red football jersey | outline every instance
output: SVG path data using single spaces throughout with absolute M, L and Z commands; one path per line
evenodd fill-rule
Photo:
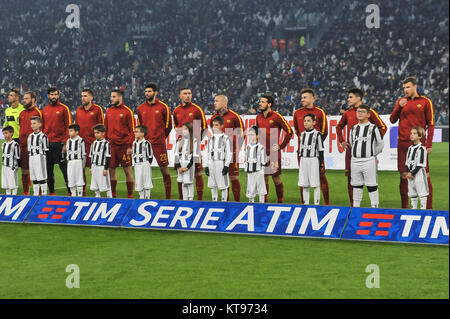
M 32 105 L 29 109 L 24 109 L 19 115 L 19 123 L 20 127 L 19 136 L 19 141 L 20 145 L 23 149 L 27 147 L 27 139 L 29 135 L 33 132 L 30 121 L 31 117 L 38 116 L 42 119 L 42 114 L 41 112 L 36 105 Z
M 145 138 L 153 145 L 161 145 L 166 143 L 166 139 L 172 129 L 172 121 L 171 112 L 168 106 L 164 103 L 157 99 L 155 99 L 155 103 L 150 105 L 147 101 L 141 104 L 137 109 L 137 113 L 140 124 L 146 126 L 148 130 L 148 134 Z
M 202 136 L 204 131 L 207 127 L 206 125 L 206 121 L 204 113 L 201 107 L 193 103 L 190 103 L 184 106 L 180 105 L 176 107 L 173 113 L 173 119 L 175 128 L 181 128 L 184 123 L 189 122 L 193 123 L 194 120 L 199 120 L 201 128 L 201 134 Z
M 271 128 L 275 128 L 277 133 L 277 137 L 279 141 L 281 131 L 284 130 L 286 133 L 284 139 L 280 145 L 280 150 L 286 147 L 292 137 L 293 133 L 291 128 L 284 118 L 278 113 L 273 110 L 269 112 L 265 118 L 263 113 L 259 113 L 256 118 L 256 122 L 259 128 L 264 130 L 260 130 L 259 140 L 261 144 L 266 147 L 266 152 L 269 154 L 271 147 L 265 146 L 271 141 L 269 136 Z
M 127 147 L 131 148 L 132 144 L 135 139 L 134 135 L 135 127 L 135 120 L 133 111 L 124 104 L 117 106 L 113 106 L 107 109 L 105 118 L 106 136 L 111 145 L 127 145 Z
M 65 143 L 69 137 L 68 132 L 68 128 L 72 123 L 72 116 L 69 107 L 58 100 L 55 106 L 50 104 L 42 108 L 43 122 L 43 127 L 42 131 L 47 135 L 49 142 L 56 142 Z
M 76 111 L 76 118 L 75 122 L 80 126 L 80 135 L 84 140 L 87 145 L 91 145 L 95 139 L 93 131 L 93 127 L 98 124 L 104 124 L 104 113 L 102 107 L 94 103 L 92 103 L 91 107 L 87 110 L 82 106 L 78 107 Z
M 322 140 L 325 140 L 328 134 L 328 125 L 326 115 L 323 109 L 316 106 L 314 106 L 311 108 L 303 107 L 296 110 L 293 117 L 294 123 L 294 128 L 296 135 L 300 136 L 301 133 L 305 130 L 304 123 L 304 116 L 308 114 L 314 114 L 316 119 L 315 120 L 316 124 L 315 125 L 315 129 L 320 132 L 322 136 Z
M 401 141 L 410 141 L 410 131 L 412 127 L 417 126 L 424 128 L 427 131 L 426 138 L 424 138 L 423 143 L 427 148 L 431 148 L 434 134 L 434 114 L 433 105 L 430 99 L 424 96 L 419 94 L 419 96 L 415 98 L 407 98 L 407 103 L 401 108 L 399 102 L 402 98 L 397 101 L 393 111 L 390 116 L 390 120 L 394 125 L 399 119 L 398 138 Z

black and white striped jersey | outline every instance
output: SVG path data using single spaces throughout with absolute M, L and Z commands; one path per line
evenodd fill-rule
M 230 138 L 226 134 L 222 133 L 220 134 L 214 134 L 208 137 L 208 143 L 207 143 L 205 167 L 207 167 L 209 162 L 214 161 L 223 161 L 225 166 L 229 166 L 231 162 L 232 158 L 232 144 Z
M 49 150 L 49 144 L 47 136 L 41 131 L 37 133 L 33 132 L 28 137 L 28 151 L 30 156 L 39 155 L 46 155 L 46 152 L 50 151 Z
M 427 151 L 425 147 L 419 141 L 419 143 L 415 145 L 411 145 L 408 149 L 406 157 L 406 161 L 405 163 L 407 171 L 412 173 L 414 176 L 421 168 L 425 168 L 427 163 Z
M 251 173 L 261 171 L 267 163 L 267 156 L 265 148 L 262 144 L 258 143 L 253 144 L 248 144 L 246 148 L 245 159 L 246 159 L 245 170 L 247 173 Z
M 375 124 L 369 123 L 361 124 L 359 123 L 352 127 L 350 131 L 349 142 L 351 146 L 352 158 L 368 158 L 373 157 L 379 154 L 382 150 L 384 145 L 382 136 L 379 128 Z
M 306 130 L 302 132 L 300 136 L 299 155 L 301 157 L 308 158 L 319 157 L 319 153 L 324 151 L 324 147 L 323 143 L 322 136 L 318 130 L 314 129 Z
M 4 142 L 2 145 L 2 166 L 9 167 L 13 169 L 17 168 L 18 166 L 18 161 L 20 158 L 20 148 L 18 143 L 14 140 L 10 141 L 12 142 Z
M 198 143 L 196 138 L 193 138 L 193 151 L 191 154 L 190 147 L 190 143 L 189 138 L 185 137 L 180 137 L 177 142 L 175 152 L 174 151 L 175 157 L 175 164 L 183 167 L 192 166 L 193 163 L 198 161 L 199 156 L 198 149 Z M 190 166 L 189 163 L 192 163 Z
M 66 143 L 66 151 L 67 149 L 66 158 L 68 160 L 83 160 L 86 156 L 86 148 L 84 140 L 79 136 L 78 136 L 74 138 L 69 138 Z
M 95 140 L 91 146 L 90 153 L 91 162 L 93 165 L 100 166 L 105 166 L 107 169 L 109 165 L 109 161 L 111 157 L 110 143 L 105 139 L 102 140 Z
M 146 162 L 151 162 L 153 158 L 153 151 L 151 145 L 151 144 L 148 140 L 144 139 L 140 141 L 135 140 L 133 143 L 132 148 L 132 163 L 133 167 L 136 164 Z

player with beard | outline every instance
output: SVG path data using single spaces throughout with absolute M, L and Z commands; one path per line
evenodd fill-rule
M 93 127 L 98 124 L 104 124 L 104 113 L 102 107 L 98 105 L 93 102 L 93 91 L 88 88 L 82 90 L 81 95 L 81 106 L 77 107 L 75 121 L 80 127 L 79 136 L 84 140 L 86 149 L 86 163 L 85 167 L 90 167 L 91 161 L 90 157 L 89 157 L 91 145 L 95 141 L 95 137 L 93 131 Z M 86 174 L 84 170 L 83 172 L 85 183 L 83 190 L 83 196 L 86 196 L 85 191 L 87 183 L 86 178 Z
M 275 186 L 278 202 L 279 203 L 283 203 L 284 186 L 281 179 L 281 150 L 287 146 L 292 137 L 293 133 L 291 128 L 285 119 L 278 113 L 272 110 L 275 100 L 273 96 L 269 94 L 265 94 L 260 97 L 259 108 L 260 113 L 256 116 L 256 122 L 260 130 L 260 135 L 259 142 L 265 147 L 269 163 L 269 167 L 265 169 L 266 173 L 264 176 L 267 192 L 269 191 L 269 183 L 268 185 L 269 176 L 271 176 Z M 281 130 L 284 130 L 286 134 L 281 144 L 279 142 Z M 267 194 L 264 202 L 267 202 L 268 196 Z
M 359 123 L 357 116 L 357 110 L 359 106 L 363 105 L 363 100 L 364 93 L 358 88 L 353 88 L 348 91 L 348 98 L 347 100 L 349 109 L 344 112 L 336 127 L 336 131 L 338 142 L 346 152 L 345 157 L 345 174 L 348 179 L 348 192 L 351 206 L 353 206 L 353 188 L 351 184 L 351 148 L 349 142 L 349 136 L 351 128 Z M 370 114 L 369 121 L 377 126 L 380 130 L 382 137 L 386 133 L 387 127 L 378 114 L 373 108 L 369 108 Z M 344 128 L 347 127 L 346 140 L 344 138 Z
M 409 148 L 413 143 L 410 139 L 410 133 L 412 128 L 416 126 L 423 128 L 427 133 L 422 137 L 421 142 L 426 148 L 427 152 L 426 175 L 429 191 L 426 208 L 432 210 L 432 197 L 433 191 L 430 177 L 429 176 L 429 169 L 428 160 L 432 150 L 432 145 L 435 125 L 434 120 L 434 112 L 433 105 L 430 99 L 423 95 L 418 93 L 418 83 L 416 77 L 407 77 L 403 82 L 403 88 L 405 95 L 397 100 L 395 107 L 390 116 L 390 122 L 393 124 L 399 121 L 398 128 L 398 157 L 398 170 L 400 174 L 400 183 L 399 187 L 400 191 L 402 208 L 408 208 L 408 184 L 406 162 L 406 156 Z
M 147 127 L 148 133 L 145 137 L 151 144 L 153 152 L 153 156 L 156 160 L 160 168 L 163 177 L 163 181 L 165 189 L 166 199 L 171 199 L 171 178 L 168 166 L 168 158 L 166 140 L 172 129 L 172 121 L 171 112 L 168 106 L 157 98 L 158 92 L 157 83 L 149 83 L 145 88 L 145 95 L 146 101 L 137 107 L 137 112 L 139 123 Z
M 26 92 L 23 98 L 23 102 L 24 110 L 20 113 L 19 118 L 20 131 L 19 136 L 20 152 L 22 155 L 20 161 L 21 173 L 22 177 L 23 195 L 29 195 L 29 190 L 31 181 L 29 171 L 29 160 L 27 143 L 28 137 L 33 131 L 31 127 L 30 121 L 32 117 L 38 116 L 42 119 L 42 114 L 38 107 L 35 105 L 36 101 L 36 96 L 34 92 Z
M 64 156 L 66 152 L 66 141 L 69 137 L 68 133 L 68 129 L 72 122 L 72 116 L 69 107 L 59 101 L 60 94 L 58 89 L 55 87 L 50 87 L 47 92 L 49 101 L 49 104 L 42 109 L 43 123 L 43 133 L 48 137 L 49 145 L 49 151 L 47 157 L 47 182 L 50 195 L 55 195 L 55 188 L 54 165 L 58 164 L 64 178 L 68 193 L 71 194 L 70 189 L 68 186 L 67 171 L 67 163 Z
M 111 183 L 112 196 L 116 198 L 116 190 L 117 182 L 116 169 L 118 166 L 122 166 L 126 176 L 126 183 L 128 195 L 128 198 L 133 198 L 134 180 L 132 166 L 132 160 L 131 156 L 132 152 L 132 145 L 134 140 L 135 120 L 133 111 L 123 103 L 123 91 L 116 89 L 111 92 L 111 106 L 107 109 L 105 118 L 106 138 L 111 145 L 111 156 L 109 168 Z
M 174 125 L 177 131 L 177 141 L 181 136 L 181 131 L 183 124 L 188 122 L 193 124 L 194 137 L 200 142 L 203 136 L 203 133 L 206 129 L 206 121 L 204 113 L 201 107 L 193 103 L 192 102 L 192 94 L 191 89 L 184 87 L 179 90 L 179 97 L 182 103 L 176 107 L 173 113 L 173 117 Z M 197 194 L 197 199 L 202 201 L 204 184 L 202 173 L 202 166 L 201 162 L 195 163 L 195 175 Z M 182 183 L 178 182 L 179 198 L 182 199 Z
M 223 118 L 224 122 L 223 131 L 232 141 L 232 151 L 233 153 L 232 160 L 229 167 L 229 174 L 231 182 L 231 187 L 235 201 L 240 202 L 240 197 L 241 187 L 239 179 L 239 151 L 244 140 L 244 125 L 240 116 L 228 107 L 228 98 L 224 95 L 217 95 L 214 99 L 214 104 L 215 112 L 210 119 L 211 128 L 213 119 L 219 116 Z
M 315 129 L 322 135 L 322 143 L 324 142 L 328 134 L 328 128 L 327 119 L 324 110 L 314 105 L 315 97 L 314 89 L 306 88 L 301 91 L 301 101 L 302 107 L 296 110 L 293 117 L 294 123 L 294 130 L 298 137 L 298 162 L 300 159 L 300 139 L 301 133 L 305 131 L 304 118 L 307 114 L 313 114 L 315 117 Z M 325 165 L 323 160 L 320 165 L 319 176 L 320 174 L 320 186 L 324 199 L 324 204 L 329 206 L 329 187 L 325 172 Z M 300 189 L 301 197 L 303 202 L 303 191 L 301 186 Z

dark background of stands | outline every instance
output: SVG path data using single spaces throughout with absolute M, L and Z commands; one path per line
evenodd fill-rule
M 134 109 L 144 100 L 143 92 L 146 82 L 155 81 L 160 85 L 159 97 L 173 109 L 178 103 L 178 87 L 187 86 L 193 90 L 193 100 L 210 114 L 213 109 L 213 97 L 220 92 L 229 96 L 231 106 L 241 114 L 247 114 L 257 107 L 259 95 L 267 91 L 273 92 L 277 98 L 275 109 L 284 115 L 292 115 L 294 109 L 300 106 L 300 89 L 313 86 L 319 97 L 317 104 L 325 109 L 327 114 L 338 114 L 346 105 L 346 90 L 357 85 L 366 92 L 365 101 L 381 114 L 389 114 L 402 91 L 401 80 L 408 75 L 418 76 L 420 90 L 434 102 L 436 125 L 448 125 L 449 95 L 449 2 L 434 0 L 377 1 L 380 11 L 380 28 L 367 28 L 365 22 L 368 14 L 364 9 L 374 1 L 329 0 L 325 1 L 299 0 L 272 1 L 266 0 L 245 0 L 241 1 L 221 0 L 118 1 L 80 0 L 76 3 L 80 8 L 80 29 L 70 29 L 65 26 L 67 2 L 52 0 L 33 1 L 29 0 L 11 1 L 1 0 L 0 12 L 0 110 L 6 109 L 9 89 L 19 87 L 23 91 L 32 90 L 38 93 L 38 104 L 41 108 L 47 101 L 45 90 L 53 84 L 60 88 L 62 101 L 74 111 L 79 105 L 81 88 L 88 87 L 94 89 L 96 102 L 104 106 L 108 104 L 110 89 L 117 87 L 125 89 L 125 103 Z

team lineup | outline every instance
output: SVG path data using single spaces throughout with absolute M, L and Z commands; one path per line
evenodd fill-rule
M 135 114 L 124 102 L 122 90 L 111 90 L 110 104 L 104 112 L 102 107 L 94 103 L 94 94 L 89 88 L 81 91 L 81 105 L 76 110 L 74 120 L 68 106 L 60 101 L 58 88 L 50 87 L 47 92 L 49 103 L 40 110 L 36 105 L 36 93 L 26 91 L 20 104 L 21 94 L 19 90 L 11 90 L 8 96 L 9 108 L 5 111 L 6 120 L 2 130 L 5 140 L 2 146 L 2 188 L 6 190 L 6 194 L 17 195 L 19 166 L 24 195 L 29 195 L 31 184 L 34 196 L 55 194 L 54 165 L 59 165 L 69 196 L 86 196 L 87 186 L 99 198 L 104 192 L 107 197 L 117 197 L 117 178 L 116 169 L 121 166 L 125 174 L 128 199 L 133 197 L 133 191 L 139 192 L 139 198 L 150 199 L 153 186 L 151 163 L 155 159 L 161 171 L 166 199 L 171 199 L 172 181 L 166 144 L 170 131 L 175 128 L 177 138 L 174 153 L 179 199 L 194 200 L 194 187 L 199 201 L 203 199 L 204 175 L 208 178 L 207 184 L 213 201 L 230 201 L 230 189 L 235 201 L 241 201 L 241 187 L 238 154 L 246 139 L 245 151 L 246 195 L 249 202 L 268 202 L 269 178 L 273 180 L 278 204 L 283 202 L 284 187 L 281 177 L 281 151 L 288 145 L 294 133 L 298 136 L 298 186 L 300 190 L 299 203 L 319 205 L 322 192 L 325 205 L 330 205 L 329 190 L 324 161 L 324 141 L 329 133 L 325 111 L 314 105 L 316 98 L 315 91 L 307 87 L 301 91 L 301 107 L 293 113 L 294 131 L 281 114 L 274 111 L 275 99 L 271 94 L 262 94 L 259 100 L 259 113 L 256 118 L 256 125 L 245 128 L 241 116 L 228 107 L 228 97 L 218 94 L 214 99 L 215 112 L 207 123 L 202 107 L 193 103 L 191 88 L 179 88 L 180 104 L 171 112 L 169 107 L 158 99 L 158 87 L 154 82 L 145 87 L 145 102 L 138 106 Z M 413 209 L 432 209 L 432 185 L 429 176 L 428 157 L 431 153 L 434 130 L 434 118 L 432 101 L 418 93 L 417 78 L 409 77 L 402 81 L 404 96 L 398 99 L 390 116 L 391 123 L 399 122 L 397 163 L 400 176 L 399 190 L 402 208 L 407 208 L 410 202 Z M 338 141 L 345 150 L 345 172 L 350 206 L 361 206 L 364 185 L 366 186 L 372 207 L 379 207 L 377 156 L 384 149 L 383 137 L 388 129 L 376 111 L 363 103 L 364 92 L 357 88 L 352 88 L 347 93 L 348 110 L 344 112 L 336 128 Z M 206 138 L 205 155 L 200 155 L 200 144 Z M 90 185 L 86 185 L 86 170 L 87 166 L 91 175 Z M 311 188 L 313 200 L 309 201 Z M 283 130 L 284 138 L 279 141 Z

